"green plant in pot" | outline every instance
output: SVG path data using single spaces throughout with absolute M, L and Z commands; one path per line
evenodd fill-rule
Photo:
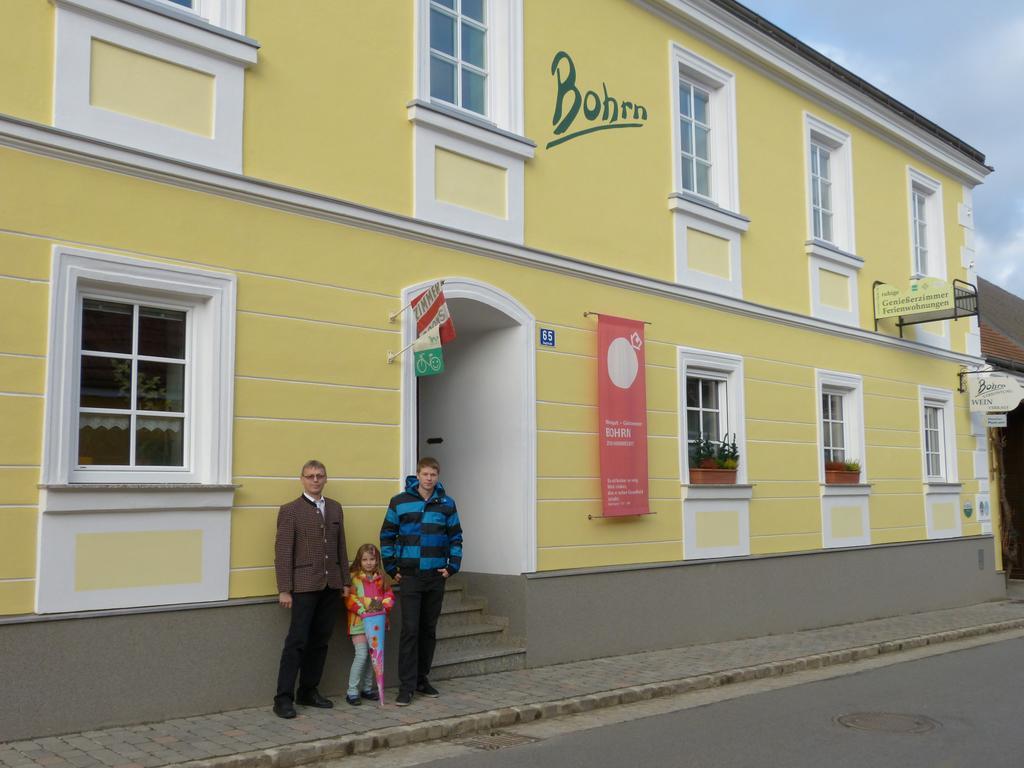
M 827 484 L 855 484 L 860 482 L 861 466 L 859 461 L 855 459 L 847 460 L 833 460 L 825 462 L 825 480 Z
M 690 484 L 735 484 L 739 458 L 739 453 L 735 433 L 730 440 L 728 434 L 720 441 L 713 441 L 701 433 L 691 447 L 689 457 L 689 476 Z

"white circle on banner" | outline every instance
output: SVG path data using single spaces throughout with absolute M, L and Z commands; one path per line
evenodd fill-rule
M 628 340 L 623 337 L 618 337 L 609 344 L 607 355 L 607 366 L 609 378 L 616 387 L 623 389 L 629 389 L 634 382 L 639 370 L 639 362 L 636 352 Z

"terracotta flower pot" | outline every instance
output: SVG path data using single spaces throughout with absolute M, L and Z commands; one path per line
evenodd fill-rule
M 689 478 L 690 484 L 735 484 L 737 476 L 737 469 L 706 468 L 689 468 Z
M 860 470 L 825 470 L 825 479 L 827 484 L 857 484 L 860 480 Z

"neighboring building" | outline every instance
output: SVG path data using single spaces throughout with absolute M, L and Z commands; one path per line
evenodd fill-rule
M 1006 426 L 990 429 L 991 476 L 995 484 L 992 490 L 991 509 L 995 511 L 1001 538 L 1003 560 L 1007 574 L 1014 579 L 1024 579 L 1024 466 L 1024 409 L 1019 406 L 1006 414 Z M 980 325 L 982 355 L 989 367 L 1013 376 L 1024 386 L 1024 300 L 984 279 L 978 278 L 978 290 L 981 314 Z
M 906 285 L 913 276 L 973 282 L 973 190 L 991 170 L 973 148 L 730 0 L 406 0 L 296 4 L 267 0 L 22 0 L 0 4 L 0 395 L 0 676 L 21 691 L 64 691 L 59 709 L 30 693 L 0 705 L 8 733 L 60 729 L 269 702 L 282 629 L 272 565 L 276 507 L 298 494 L 298 467 L 310 456 L 326 462 L 352 545 L 376 540 L 385 503 L 422 450 L 437 454 L 466 528 L 465 581 L 525 639 L 528 665 L 809 627 L 980 601 L 1005 594 L 990 535 L 965 511 L 989 490 L 985 430 L 970 418 L 956 375 L 981 364 L 976 321 L 937 322 L 906 329 L 873 318 L 872 284 Z M 598 459 L 595 319 L 587 311 L 645 320 L 650 515 L 602 519 Z M 407 357 L 387 360 L 414 338 L 408 300 L 441 278 L 458 333 L 441 376 L 416 380 Z M 740 453 L 736 484 L 690 484 L 687 443 L 699 432 L 717 441 L 734 434 Z M 859 462 L 854 485 L 825 483 L 825 458 Z

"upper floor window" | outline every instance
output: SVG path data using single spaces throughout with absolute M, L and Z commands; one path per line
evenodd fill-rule
M 245 34 L 245 0 L 155 0 L 156 4 L 188 10 L 214 26 L 220 27 L 239 34 Z
M 676 155 L 675 170 L 675 190 L 695 194 L 728 211 L 739 212 L 736 135 L 735 76 L 711 62 L 677 45 L 672 46 L 675 109 L 677 117 L 675 132 Z
M 939 182 L 912 168 L 908 168 L 911 259 L 912 275 L 916 277 L 930 276 L 944 279 L 946 275 L 941 186 Z
M 811 141 L 810 150 L 812 206 L 812 233 L 814 238 L 828 242 L 833 242 L 832 179 L 830 166 L 831 158 L 831 151 L 823 145 Z
M 188 428 L 186 384 L 190 367 L 188 357 L 188 312 L 179 309 L 85 297 L 82 304 L 81 327 L 77 464 L 80 470 L 89 467 L 184 467 Z
M 710 121 L 710 92 L 684 80 L 679 81 L 679 92 L 682 189 L 707 197 L 711 197 L 712 191 L 711 130 Z
M 851 142 L 849 134 L 810 115 L 805 113 L 805 139 L 807 151 L 807 169 L 808 233 L 812 241 L 819 241 L 849 254 L 855 253 Z
M 487 24 L 485 0 L 430 0 L 429 38 L 430 52 L 430 98 L 450 103 L 481 115 L 487 115 Z

